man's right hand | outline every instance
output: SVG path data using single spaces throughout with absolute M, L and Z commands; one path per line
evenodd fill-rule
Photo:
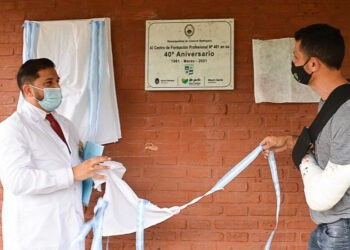
M 112 159 L 111 158 L 106 156 L 97 156 L 83 162 L 75 166 L 72 170 L 73 170 L 74 180 L 81 181 L 90 178 L 102 179 L 105 177 L 102 175 L 97 173 L 97 171 L 109 169 L 108 165 L 107 167 L 99 164 Z
M 296 140 L 296 138 L 292 136 L 268 136 L 264 138 L 260 143 L 263 147 L 263 153 L 265 158 L 267 158 L 270 152 L 270 150 L 272 150 L 276 152 L 281 152 L 287 149 L 291 149 L 294 147 Z

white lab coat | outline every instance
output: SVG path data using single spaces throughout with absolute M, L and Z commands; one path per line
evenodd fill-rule
M 79 141 L 69 120 L 54 112 L 54 116 L 60 125 L 71 150 L 71 156 L 64 143 L 53 130 L 45 119 L 45 112 L 25 102 L 21 111 L 16 112 L 0 124 L 0 176 L 4 191 L 3 195 L 2 224 L 4 250 L 68 250 L 73 239 L 78 233 L 83 221 L 81 182 L 74 182 L 72 167 L 79 163 L 78 147 Z M 84 250 L 84 242 L 73 247 L 72 249 Z

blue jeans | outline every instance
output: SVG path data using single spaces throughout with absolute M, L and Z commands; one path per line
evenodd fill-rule
M 341 219 L 332 223 L 318 225 L 316 229 L 312 233 L 309 241 L 308 250 L 350 250 L 350 219 Z

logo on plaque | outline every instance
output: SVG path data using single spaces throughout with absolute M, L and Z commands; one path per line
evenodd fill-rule
M 189 39 L 194 33 L 195 29 L 193 25 L 191 24 L 187 24 L 185 27 L 184 32 L 185 30 L 185 34 L 188 38 Z

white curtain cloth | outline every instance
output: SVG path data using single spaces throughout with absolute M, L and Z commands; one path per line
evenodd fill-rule
M 91 141 L 98 144 L 104 144 L 118 141 L 121 137 L 121 133 L 115 86 L 111 41 L 110 24 L 110 18 L 99 18 L 95 19 L 73 20 L 45 21 L 26 21 L 24 24 L 24 34 L 23 61 L 33 58 L 40 58 L 45 57 L 51 59 L 56 65 L 56 69 L 60 77 L 63 100 L 57 111 L 73 122 L 78 130 L 82 141 Z M 18 106 L 20 110 L 23 99 L 21 95 Z
M 316 93 L 312 91 L 310 87 L 298 83 L 293 77 L 291 73 L 291 64 L 293 57 L 293 51 L 295 42 L 293 38 L 281 38 L 283 39 L 260 40 L 253 40 L 253 55 L 254 77 L 254 88 L 255 102 L 258 103 L 264 102 L 279 103 L 308 103 L 319 102 L 320 99 Z

